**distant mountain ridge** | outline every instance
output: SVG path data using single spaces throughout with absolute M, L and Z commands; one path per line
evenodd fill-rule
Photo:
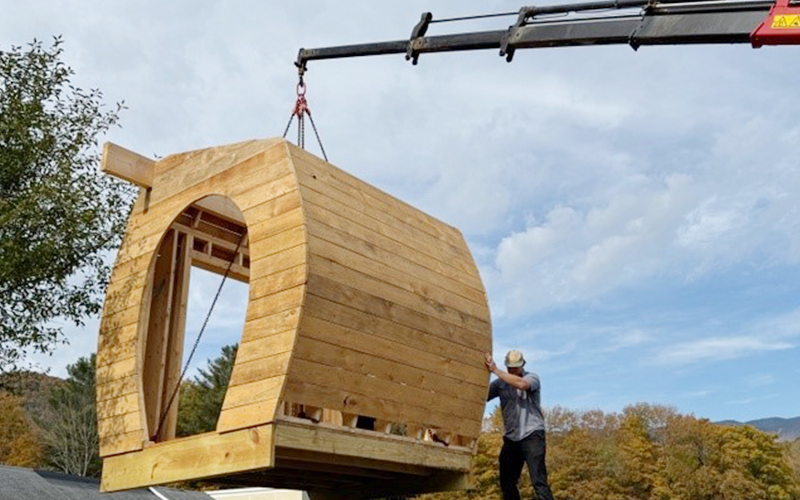
M 800 438 L 800 417 L 790 418 L 789 419 L 775 417 L 753 420 L 746 422 L 741 422 L 733 420 L 728 420 L 715 422 L 720 425 L 731 425 L 735 426 L 744 425 L 750 425 L 762 431 L 770 433 L 774 433 L 778 435 L 780 441 L 791 441 Z

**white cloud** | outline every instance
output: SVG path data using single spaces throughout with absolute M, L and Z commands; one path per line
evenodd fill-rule
M 711 390 L 705 389 L 707 390 L 700 390 L 687 392 L 679 395 L 679 397 L 684 398 L 703 398 L 710 395 L 716 392 Z
M 634 329 L 617 334 L 608 342 L 608 347 L 602 350 L 608 352 L 616 351 L 623 349 L 635 347 L 653 340 L 653 336 L 639 329 Z
M 735 337 L 723 338 L 717 337 L 685 342 L 660 348 L 660 352 L 655 358 L 656 363 L 666 365 L 680 365 L 701 362 L 709 362 L 739 358 L 762 352 L 792 349 L 795 345 L 781 341 L 771 341 L 750 337 Z
M 760 402 L 780 397 L 780 395 L 778 394 L 763 395 L 765 396 L 744 398 L 740 399 L 727 401 L 725 404 L 730 405 L 746 405 L 757 402 Z
M 745 377 L 745 382 L 748 387 L 753 388 L 758 388 L 771 385 L 776 382 L 777 378 L 774 374 L 754 374 L 754 375 Z

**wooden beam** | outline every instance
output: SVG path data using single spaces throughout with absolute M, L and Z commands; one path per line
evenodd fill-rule
M 106 141 L 103 148 L 103 153 L 101 165 L 101 170 L 106 173 L 148 189 L 153 187 L 155 161 L 142 156 L 136 153 Z
M 472 454 L 470 450 L 453 447 L 446 448 L 440 445 L 432 445 L 399 436 L 379 434 L 374 432 L 334 427 L 322 423 L 316 424 L 290 417 L 281 417 L 275 424 L 275 445 L 279 448 L 313 451 L 323 454 L 333 454 L 344 457 L 354 457 L 459 471 L 469 471 Z
M 154 444 L 139 452 L 104 458 L 101 491 L 110 492 L 187 480 L 193 480 L 269 468 L 274 465 L 273 447 L 274 443 L 273 426 L 265 425 L 222 434 L 210 433 Z
M 278 447 L 276 451 L 276 466 L 282 458 L 309 464 L 328 464 L 373 471 L 381 471 L 401 475 L 406 477 L 413 476 L 425 477 L 434 473 L 434 469 L 403 463 L 384 461 L 377 461 L 355 456 L 347 456 L 319 453 L 315 451 Z
M 191 271 L 191 251 L 193 244 L 191 235 L 176 233 L 178 239 L 172 276 L 172 285 L 173 289 L 171 298 L 165 366 L 165 377 L 162 392 L 163 405 L 172 404 L 166 411 L 166 416 L 157 440 L 162 441 L 175 438 L 178 413 L 179 390 L 178 385 L 182 367 L 184 339 L 190 275 Z
M 194 206 L 222 218 L 241 224 L 246 224 L 241 212 L 231 200 L 225 197 L 217 195 L 212 195 L 195 202 Z
M 164 372 L 170 315 L 172 291 L 172 282 L 177 232 L 173 230 L 169 230 L 160 246 L 153 272 L 151 302 L 145 305 L 150 311 L 144 349 L 143 384 L 146 416 L 148 425 L 148 433 L 154 433 L 158 426 L 163 408 L 162 392 L 164 383 Z
M 225 240 L 196 228 L 195 228 L 176 222 L 171 225 L 171 228 L 183 233 L 193 235 L 196 239 L 211 243 L 227 251 L 232 252 L 237 249 L 237 243 Z M 244 239 L 240 245 L 238 245 L 239 251 L 244 253 L 246 257 L 249 257 L 249 250 Z
M 331 473 L 344 476 L 353 476 L 383 479 L 399 479 L 398 474 L 375 469 L 354 467 L 336 463 L 314 462 L 293 459 L 281 458 L 279 455 L 276 459 L 276 469 L 281 469 L 298 470 L 313 473 L 317 472 L 326 473 Z
M 192 265 L 201 269 L 218 274 L 224 275 L 230 263 L 222 259 L 210 256 L 198 251 L 190 251 Z M 230 266 L 230 270 L 228 277 L 237 281 L 245 283 L 249 283 L 250 277 L 250 269 L 237 264 L 234 264 Z

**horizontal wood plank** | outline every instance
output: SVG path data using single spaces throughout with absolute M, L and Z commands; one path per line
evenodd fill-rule
M 374 223 L 370 220 L 366 221 L 367 225 L 363 225 L 358 221 L 365 222 L 364 217 L 353 210 L 346 207 L 340 206 L 341 210 L 335 211 L 317 204 L 308 196 L 304 201 L 304 209 L 309 225 L 317 222 L 364 241 L 368 244 L 367 252 L 374 248 L 376 252 L 382 251 L 430 270 L 456 283 L 460 283 L 477 291 L 483 292 L 483 286 L 479 276 L 460 267 L 452 265 L 451 261 L 443 261 L 433 257 L 419 248 L 414 241 L 399 241 L 384 233 L 393 233 L 389 228 L 382 231 L 376 230 Z M 349 218 L 342 214 L 349 214 L 353 219 Z
M 418 248 L 437 260 L 448 262 L 468 273 L 477 275 L 477 269 L 470 253 L 464 244 L 457 247 L 445 243 L 428 234 L 391 217 L 384 213 L 371 210 L 349 197 L 333 189 L 328 189 L 316 182 L 308 183 L 309 179 L 300 174 L 300 190 L 304 199 L 330 211 L 336 213 L 395 240 L 399 242 L 413 242 Z
M 222 408 L 217 426 L 217 432 L 228 432 L 253 426 L 266 424 L 274 421 L 278 405 L 278 400 L 265 400 L 229 409 Z
M 305 226 L 301 225 L 266 238 L 250 242 L 250 246 L 252 250 L 251 267 L 253 262 L 262 261 L 272 256 L 307 243 L 307 239 Z M 274 268 L 269 274 L 286 269 Z
M 284 351 L 286 352 L 275 353 L 269 356 L 242 363 L 235 363 L 231 376 L 229 384 L 229 389 L 236 386 L 248 384 L 258 381 L 272 378 L 283 375 L 287 373 L 289 361 L 291 357 L 291 351 Z
M 310 269 L 309 288 L 317 277 L 321 277 L 329 280 L 347 285 L 366 294 L 380 298 L 456 326 L 478 333 L 488 334 L 491 330 L 488 316 L 475 316 L 426 298 L 420 296 L 394 285 L 342 265 L 328 258 L 312 253 L 309 258 Z M 333 301 L 336 297 L 330 297 Z
M 295 330 L 298 328 L 301 308 L 298 306 L 256 319 L 245 323 L 243 335 L 241 341 L 242 343 L 254 341 L 264 337 L 270 336 L 290 330 Z
M 110 323 L 104 321 L 101 326 L 101 330 L 98 341 L 97 357 L 96 362 L 98 368 L 111 364 L 115 361 L 128 358 L 136 355 L 138 346 L 138 323 L 133 323 L 125 326 L 112 329 L 102 328 Z
M 276 467 L 280 466 L 278 462 L 282 459 L 290 459 L 301 463 L 316 464 L 340 464 L 347 467 L 373 471 L 384 471 L 390 473 L 415 476 L 429 476 L 434 472 L 431 468 L 403 463 L 372 459 L 338 454 L 320 453 L 315 450 L 277 446 L 276 451 Z M 284 426 L 284 420 L 278 420 L 277 426 Z M 371 435 L 364 435 L 365 438 L 376 439 Z M 327 429 L 327 425 L 322 428 Z
M 295 343 L 296 333 L 296 329 L 292 329 L 269 336 L 264 336 L 254 340 L 240 343 L 236 358 L 237 363 L 244 363 L 255 360 L 266 358 L 277 353 L 291 351 Z
M 290 145 L 289 149 L 296 169 L 300 173 L 308 175 L 356 198 L 362 200 L 370 206 L 385 213 L 391 213 L 406 224 L 420 228 L 435 237 L 446 241 L 454 245 L 459 245 L 463 237 L 457 229 L 429 215 L 415 207 L 359 179 L 340 169 Z
M 218 192 L 221 186 L 225 186 L 220 194 L 230 198 L 243 213 L 249 225 L 260 222 L 248 214 L 248 208 L 238 198 L 238 193 L 246 191 L 262 196 L 257 202 L 261 204 L 270 201 L 270 192 L 283 193 L 288 189 L 293 188 L 285 186 L 286 178 L 273 179 L 256 164 L 242 164 L 206 180 L 185 191 L 161 200 L 157 203 L 152 200 L 147 211 L 129 220 L 128 234 L 135 234 L 136 238 L 130 240 L 120 248 L 116 261 L 118 266 L 153 251 L 158 245 L 164 232 L 184 210 L 197 200 L 207 196 L 209 192 Z
M 348 370 L 353 367 L 343 358 L 338 366 L 327 365 L 320 361 L 312 361 L 298 356 L 292 360 L 292 373 L 289 377 L 298 377 L 311 384 L 337 387 L 346 392 L 351 391 L 373 398 L 394 402 L 406 408 L 402 413 L 390 415 L 373 415 L 391 421 L 404 421 L 403 416 L 415 412 L 424 414 L 425 410 L 449 415 L 451 420 L 481 420 L 485 403 L 484 399 L 472 400 L 461 399 L 412 386 L 399 381 L 388 380 L 376 373 L 369 374 Z M 325 361 L 326 355 L 323 351 L 319 355 Z M 324 349 L 317 343 L 312 345 L 318 349 Z M 307 348 L 303 353 L 307 358 L 309 353 Z M 302 338 L 298 343 L 298 349 L 304 341 Z M 366 363 L 366 357 L 359 357 Z
M 386 239 L 377 233 L 370 234 L 366 231 L 351 231 L 352 227 L 345 230 L 335 228 L 310 217 L 307 224 L 310 237 L 316 237 L 331 243 L 350 250 L 368 259 L 385 264 L 393 269 L 415 277 L 419 281 L 442 288 L 474 303 L 486 304 L 486 296 L 481 286 L 477 288 L 468 283 L 473 280 L 457 280 L 402 256 L 393 251 L 387 250 L 378 245 Z M 391 247 L 403 246 L 398 244 Z
M 249 297 L 251 301 L 271 294 L 297 286 L 306 284 L 308 279 L 308 265 L 300 265 L 291 268 L 279 271 L 250 282 L 250 288 Z
M 401 440 L 383 439 L 348 431 L 330 428 L 323 425 L 303 425 L 281 421 L 277 421 L 275 444 L 278 449 L 303 450 L 381 461 L 408 464 L 417 466 L 455 470 L 469 470 L 472 455 L 467 452 L 459 452 L 439 446 L 434 446 L 421 443 L 411 443 Z
M 488 373 L 482 373 L 476 384 L 451 375 L 468 371 L 473 372 L 472 366 L 462 365 L 460 370 L 447 370 L 453 361 L 421 350 L 382 338 L 342 327 L 318 318 L 306 317 L 304 321 L 303 335 L 295 349 L 295 355 L 299 358 L 322 363 L 332 366 L 340 366 L 351 371 L 361 372 L 366 376 L 372 376 L 443 394 L 473 402 L 485 400 L 488 386 Z
M 235 178 L 236 182 L 219 194 L 240 210 L 249 226 L 270 217 L 275 216 L 298 207 L 300 203 L 296 180 L 291 174 L 277 179 L 271 179 L 258 183 L 260 173 L 257 165 L 245 170 L 239 168 L 224 177 L 230 177 L 235 174 L 241 176 Z M 212 178 L 202 183 L 188 192 L 178 194 L 164 200 L 157 204 L 151 204 L 146 211 L 130 217 L 127 228 L 127 234 L 137 233 L 138 240 L 161 232 L 172 224 L 186 209 L 207 198 L 209 190 L 214 193 L 220 189 L 218 178 Z
M 117 398 L 97 402 L 97 418 L 100 420 L 136 412 L 140 411 L 139 404 L 138 393 L 132 393 L 127 395 Z
M 102 436 L 108 436 L 128 433 L 142 430 L 142 419 L 140 411 L 136 411 L 118 416 L 98 420 L 98 433 Z
M 197 439 L 175 440 L 148 447 L 138 453 L 109 457 L 104 460 L 101 489 L 106 492 L 135 488 L 186 480 L 192 480 L 272 467 L 274 463 L 273 449 L 274 439 L 272 426 L 261 426 L 223 434 L 213 433 L 202 435 Z
M 148 269 L 142 269 L 123 278 L 117 279 L 110 282 L 105 291 L 106 295 L 106 302 L 112 301 L 117 297 L 123 297 L 128 295 L 134 291 L 143 288 L 148 277 Z
M 340 304 L 346 307 L 337 311 L 349 320 L 340 324 L 351 326 L 362 331 L 371 332 L 387 328 L 401 336 L 408 336 L 423 344 L 437 345 L 437 351 L 449 352 L 458 359 L 469 359 L 473 356 L 491 351 L 491 338 L 490 331 L 476 332 L 419 312 L 374 295 L 369 294 L 347 285 L 318 275 L 309 276 L 308 294 L 317 296 L 330 302 Z M 380 319 L 418 331 L 398 330 Z M 315 307 L 309 307 L 309 311 L 316 316 Z M 310 304 L 312 300 L 309 296 L 305 303 Z M 357 311 L 368 313 L 367 315 L 356 314 Z M 441 344 L 440 339 L 449 342 Z
M 485 300 L 479 302 L 468 299 L 438 285 L 423 281 L 410 270 L 399 270 L 387 265 L 383 262 L 366 257 L 351 250 L 318 237 L 309 238 L 309 250 L 312 255 L 317 255 L 335 262 L 360 274 L 366 275 L 419 296 L 427 303 L 441 304 L 455 311 L 462 312 L 477 318 L 488 319 L 490 314 L 488 306 Z
M 270 239 L 261 247 L 266 250 L 270 249 L 280 240 L 275 237 L 286 238 L 301 228 L 305 231 L 304 226 L 304 216 L 301 208 L 296 208 L 292 210 L 279 215 L 265 219 L 248 227 L 248 239 L 251 245 L 265 239 Z M 277 249 L 265 255 L 276 253 Z M 285 246 L 281 249 L 289 248 Z
M 278 399 L 285 380 L 285 376 L 277 376 L 229 388 L 224 399 L 223 410 L 228 410 L 244 406 Z
M 137 373 L 137 360 L 135 356 L 124 359 L 117 359 L 111 364 L 98 368 L 96 374 L 97 385 L 102 385 L 121 379 L 128 377 Z
M 121 360 L 137 356 L 138 341 L 135 337 L 133 340 L 119 341 L 106 344 L 98 349 L 97 354 L 97 365 L 98 369 L 109 365 Z M 134 324 L 133 327 L 139 326 Z
M 139 257 L 122 262 L 120 261 L 116 261 L 112 270 L 111 280 L 112 282 L 124 279 L 130 275 L 142 271 L 147 270 L 150 264 L 149 256 L 144 255 Z M 120 251 L 122 251 L 122 247 L 120 247 Z M 130 232 L 127 234 L 134 234 Z
M 151 197 L 151 203 L 155 205 L 165 199 L 185 191 L 202 182 L 243 164 L 251 164 L 265 170 L 273 169 L 272 178 L 280 178 L 291 172 L 279 161 L 286 157 L 286 151 L 279 142 L 255 140 L 216 148 L 208 148 L 202 154 L 193 156 L 189 158 L 181 164 L 165 170 L 160 163 L 156 163 L 156 180 Z
M 139 430 L 123 434 L 118 434 L 99 437 L 99 455 L 104 458 L 113 455 L 125 453 L 142 449 L 145 438 L 143 431 Z
M 406 420 L 402 423 L 414 424 L 429 428 L 434 428 L 469 437 L 477 437 L 480 431 L 481 423 L 473 420 L 457 419 L 449 414 L 428 409 L 420 410 L 415 407 L 410 407 L 385 399 L 376 398 L 372 395 L 361 394 L 351 390 L 345 391 L 339 388 L 314 384 L 295 378 L 289 378 L 286 382 L 283 399 L 287 401 L 321 407 L 340 411 L 389 420 Z
M 97 401 L 100 402 L 124 396 L 138 391 L 138 383 L 141 378 L 137 375 L 133 375 L 120 379 L 103 384 L 98 384 L 97 389 Z
M 139 304 L 135 304 L 127 308 L 113 312 L 104 313 L 101 322 L 101 336 L 105 336 L 107 332 L 114 331 L 134 325 L 138 329 L 138 322 L 140 313 L 142 312 Z M 100 342 L 103 342 L 102 337 Z M 109 337 L 111 340 L 113 337 Z
M 300 207 L 301 203 L 298 185 L 294 174 L 289 174 L 269 182 L 243 189 L 236 194 L 236 202 L 244 214 L 249 225 L 262 221 Z
M 306 286 L 301 285 L 250 301 L 247 309 L 246 318 L 248 322 L 259 318 L 298 307 L 302 304 L 304 298 Z
M 405 220 L 397 210 L 389 209 L 381 209 L 371 206 L 365 201 L 365 197 L 353 192 L 344 192 L 329 184 L 324 183 L 298 170 L 298 178 L 303 196 L 307 196 L 308 190 L 312 190 L 334 199 L 371 218 L 381 222 L 408 238 L 412 238 L 416 241 L 424 241 L 437 251 L 438 256 L 456 258 L 464 261 L 467 265 L 471 265 L 472 258 L 464 242 L 460 237 L 456 240 L 435 235 L 413 223 Z
M 308 248 L 307 244 L 302 244 L 295 247 L 291 248 L 260 258 L 251 261 L 250 281 L 253 282 L 267 276 L 305 264 L 307 264 Z M 254 255 L 258 255 L 261 251 L 257 242 L 251 249 Z
M 225 260 L 210 256 L 204 253 L 196 251 L 190 251 L 191 266 L 219 275 L 226 275 L 230 279 L 238 281 L 242 283 L 249 283 L 250 279 L 250 268 L 234 263 L 229 260 Z

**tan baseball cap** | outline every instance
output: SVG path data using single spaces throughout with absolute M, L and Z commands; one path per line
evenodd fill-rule
M 521 351 L 516 350 L 512 350 L 507 353 L 505 359 L 505 363 L 506 367 L 512 368 L 516 368 L 521 367 L 525 365 L 525 360 L 523 355 Z

